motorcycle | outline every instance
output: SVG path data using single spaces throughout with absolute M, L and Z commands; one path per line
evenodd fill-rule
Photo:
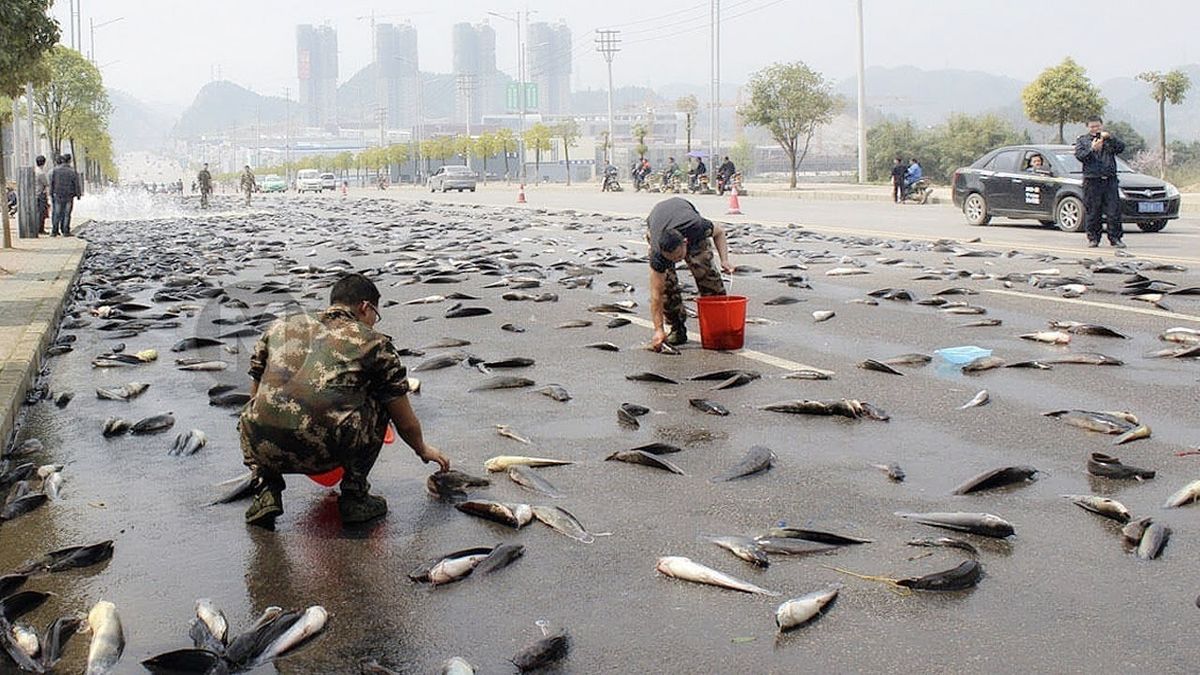
M 707 174 L 702 174 L 698 177 L 692 176 L 693 180 L 689 183 L 688 190 L 694 194 L 712 194 L 713 192 L 709 185 L 709 178 Z
M 717 195 L 722 195 L 727 191 L 736 188 L 738 195 L 744 195 L 745 193 L 742 183 L 742 172 L 736 172 L 729 176 L 718 175 L 717 184 Z
M 926 204 L 933 192 L 932 186 L 929 180 L 925 178 L 920 178 L 913 183 L 903 192 L 902 203 L 912 202 L 918 204 Z
M 616 172 L 615 170 L 610 172 L 605 173 L 602 185 L 602 192 L 618 192 L 623 191 L 623 189 L 618 181 Z

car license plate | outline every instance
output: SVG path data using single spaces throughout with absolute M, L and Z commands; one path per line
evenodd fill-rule
M 1165 202 L 1138 202 L 1138 213 L 1165 213 Z

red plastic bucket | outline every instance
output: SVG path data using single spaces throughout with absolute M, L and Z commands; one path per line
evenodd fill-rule
M 712 350 L 737 350 L 743 347 L 744 342 L 747 301 L 746 296 L 728 295 L 719 296 L 702 296 L 697 298 L 698 311 L 702 348 Z
M 333 487 L 339 484 L 344 475 L 344 471 L 343 467 L 337 467 L 329 471 L 318 474 L 309 474 L 308 477 L 313 481 L 325 487 Z M 389 424 L 385 433 L 384 444 L 391 444 L 395 441 L 395 436 L 392 425 Z

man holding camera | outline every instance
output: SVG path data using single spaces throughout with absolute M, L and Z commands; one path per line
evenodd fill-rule
M 1107 222 L 1109 243 L 1115 248 L 1125 248 L 1123 241 L 1123 226 L 1120 219 L 1121 208 L 1118 183 L 1116 156 L 1124 152 L 1125 144 L 1103 128 L 1102 118 L 1094 115 L 1087 120 L 1088 132 L 1075 141 L 1075 156 L 1082 164 L 1085 228 L 1090 248 L 1098 247 L 1101 239 L 1101 218 Z

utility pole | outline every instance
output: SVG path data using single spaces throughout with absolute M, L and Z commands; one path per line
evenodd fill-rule
M 613 85 L 612 68 L 613 56 L 620 50 L 619 43 L 619 30 L 597 30 L 596 45 L 596 51 L 602 54 L 607 64 L 608 84 L 608 111 L 607 130 L 608 134 L 604 150 L 604 157 L 606 164 L 611 163 L 612 159 L 610 147 L 613 143 L 614 112 L 613 103 L 614 92 Z
M 25 91 L 27 107 L 27 113 L 28 131 L 30 143 L 29 163 L 33 166 L 38 152 L 37 136 L 35 130 L 34 107 L 34 96 L 32 82 L 27 82 L 25 86 Z
M 474 75 L 470 73 L 464 73 L 457 76 L 457 81 L 458 91 L 463 97 L 466 103 L 466 137 L 471 138 L 471 124 L 473 113 L 474 79 Z M 471 158 L 469 150 L 465 154 L 464 158 L 467 166 L 471 167 Z
M 720 22 L 720 0 L 710 0 L 711 51 L 710 56 L 711 61 L 710 68 L 711 75 L 710 92 L 711 99 L 710 108 L 710 163 L 715 165 L 718 144 L 720 104 L 719 79 L 719 44 Z
M 862 0 L 856 0 L 857 38 L 858 50 L 857 59 L 857 127 L 858 161 L 858 183 L 865 183 L 867 178 L 867 158 L 865 116 L 865 70 L 863 4 Z

